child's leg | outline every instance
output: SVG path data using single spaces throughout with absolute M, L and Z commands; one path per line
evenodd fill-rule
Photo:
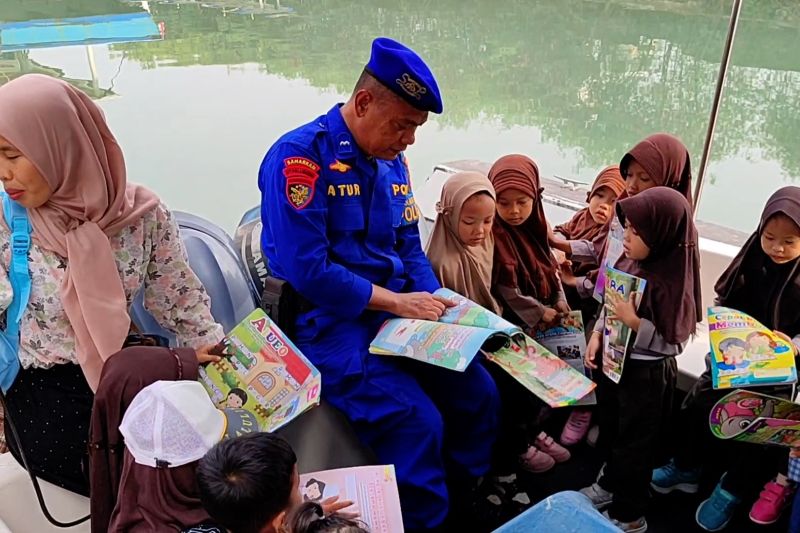
M 532 410 L 531 394 L 507 373 L 496 364 L 481 358 L 481 363 L 488 371 L 495 382 L 501 398 L 500 429 L 495 446 L 493 465 L 495 472 L 500 475 L 506 475 L 516 472 L 521 457 L 527 450 L 529 446 L 527 432 L 530 421 L 534 419 L 536 415 Z
M 743 501 L 754 500 L 766 482 L 774 478 L 776 472 L 786 472 L 787 450 L 781 447 L 761 446 L 745 443 L 728 441 L 726 458 L 728 459 L 726 473 L 721 483 L 723 489 L 724 489 Z
M 622 522 L 632 522 L 642 517 L 645 513 L 649 498 L 649 488 L 655 448 L 657 444 L 664 407 L 664 398 L 669 396 L 674 390 L 677 372 L 675 360 L 671 358 L 655 362 L 632 360 L 626 362 L 618 393 L 620 410 L 616 437 L 612 446 L 611 457 L 600 483 L 602 487 L 613 487 L 613 501 L 609 510 L 610 516 Z
M 710 432 L 708 422 L 709 413 L 713 407 L 730 390 L 714 390 L 711 383 L 710 374 L 704 373 L 699 378 L 685 399 L 681 408 L 673 418 L 674 427 L 677 431 L 674 435 L 674 449 L 673 456 L 677 467 L 681 470 L 686 471 L 699 468 L 707 462 L 708 454 L 710 449 L 718 449 L 723 443 Z

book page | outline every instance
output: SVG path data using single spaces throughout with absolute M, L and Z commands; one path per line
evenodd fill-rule
M 794 383 L 798 380 L 793 347 L 747 314 L 725 307 L 708 307 L 709 339 L 711 350 L 711 370 L 714 389 Z
M 583 360 L 586 350 L 586 340 L 582 316 L 580 311 L 572 311 L 562 318 L 559 324 L 549 328 L 540 322 L 540 326 L 537 330 L 534 339 L 540 344 L 576 370 L 584 374 L 587 378 L 591 379 L 590 371 L 585 367 Z M 592 391 L 577 402 L 575 406 L 594 405 L 597 403 L 596 394 Z
M 342 512 L 359 512 L 359 520 L 367 524 L 372 533 L 400 533 L 404 532 L 399 496 L 394 467 L 390 465 L 384 466 L 364 466 L 304 474 L 300 476 L 300 487 L 304 501 L 320 502 L 325 499 L 336 496 L 341 500 L 353 501 L 355 506 L 346 509 Z
M 320 375 L 317 370 L 269 318 L 263 310 L 257 308 L 227 335 L 225 341 L 231 354 L 218 362 L 200 367 L 200 381 L 205 387 L 213 402 L 220 408 L 242 408 L 254 414 L 262 431 L 274 431 L 308 409 L 318 404 L 320 399 Z
M 709 415 L 709 426 L 714 435 L 722 439 L 732 439 L 744 442 L 792 447 L 800 444 L 800 405 L 783 399 L 745 390 L 738 390 L 730 393 L 715 404 Z
M 593 391 L 596 385 L 581 372 L 576 370 L 530 338 L 525 336 L 525 346 L 520 346 L 514 343 L 507 347 L 492 353 L 485 353 L 487 359 L 497 364 L 524 386 L 551 407 L 560 407 L 574 405 L 581 399 Z
M 464 371 L 487 339 L 496 334 L 493 330 L 413 319 L 391 319 L 386 321 L 371 344 L 369 351 L 374 354 L 406 357 L 452 370 Z
M 467 298 L 447 288 L 441 288 L 434 293 L 457 303 L 455 307 L 448 308 L 439 320 L 443 323 L 457 324 L 500 331 L 510 336 L 521 335 L 523 330 L 510 322 Z
M 606 284 L 606 267 L 614 267 L 624 251 L 623 247 L 624 229 L 617 216 L 613 216 L 612 223 L 607 238 L 607 244 L 606 251 L 599 268 L 593 296 L 598 301 L 602 303 L 604 300 L 604 292 Z

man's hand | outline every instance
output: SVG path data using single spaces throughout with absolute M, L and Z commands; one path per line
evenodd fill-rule
M 410 293 L 395 294 L 394 304 L 390 312 L 402 318 L 421 319 L 425 320 L 438 321 L 447 308 L 455 306 L 455 302 L 442 297 L 425 292 L 414 292 Z

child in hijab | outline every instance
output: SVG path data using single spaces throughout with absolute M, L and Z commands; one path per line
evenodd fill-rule
M 436 275 L 443 286 L 463 295 L 496 314 L 503 312 L 491 292 L 491 278 L 494 249 L 494 239 L 492 235 L 492 227 L 495 216 L 495 193 L 491 183 L 484 175 L 477 172 L 459 172 L 450 177 L 443 186 L 440 200 L 436 206 L 438 214 L 435 225 L 426 249 L 426 253 Z
M 548 227 L 543 208 L 538 167 L 534 161 L 523 155 L 507 155 L 497 160 L 490 170 L 489 177 L 497 195 L 497 216 L 493 228 L 495 243 L 495 259 L 493 271 L 493 286 L 497 297 L 504 310 L 504 317 L 529 332 L 533 331 L 540 322 L 547 324 L 556 323 L 560 313 L 568 312 L 569 308 L 563 291 L 552 251 L 548 242 Z
M 581 490 L 598 509 L 608 506 L 607 517 L 623 531 L 643 532 L 647 529 L 645 514 L 649 493 L 648 488 L 654 449 L 657 444 L 660 426 L 672 401 L 677 375 L 676 356 L 680 354 L 702 318 L 697 231 L 693 223 L 690 205 L 680 193 L 665 187 L 657 187 L 618 202 L 616 212 L 624 227 L 624 253 L 616 268 L 647 281 L 643 295 L 630 295 L 628 302 L 620 298 L 607 302 L 588 345 L 584 363 L 595 370 L 601 365 L 597 358 L 601 346 L 606 314 L 628 326 L 636 334 L 629 344 L 621 380 L 616 385 L 604 376 L 600 376 L 602 412 L 606 415 L 610 450 L 606 465 L 597 482 Z M 633 304 L 634 296 L 639 300 L 638 310 Z
M 707 530 L 721 530 L 731 518 L 737 506 L 744 498 L 755 497 L 754 489 L 767 481 L 760 498 L 752 508 L 750 517 L 759 523 L 775 522 L 791 497 L 792 488 L 783 475 L 775 481 L 769 481 L 771 474 L 785 466 L 786 457 L 782 449 L 724 441 L 714 438 L 708 430 L 708 414 L 712 406 L 729 391 L 713 389 L 710 371 L 710 359 L 706 358 L 706 369 L 685 400 L 677 421 L 681 430 L 681 439 L 669 464 L 653 471 L 651 487 L 660 494 L 678 490 L 691 493 L 697 492 L 702 466 L 711 450 L 718 450 L 726 459 L 727 470 L 709 499 L 701 504 L 696 515 L 698 523 Z M 800 340 L 800 261 L 800 187 L 784 187 L 773 194 L 765 205 L 758 228 L 747 241 L 715 286 L 717 305 L 733 308 L 748 314 L 793 344 L 796 355 Z M 762 393 L 792 399 L 792 386 L 762 387 L 756 389 Z
M 592 242 L 596 247 L 603 250 L 613 218 L 616 201 L 625 192 L 625 182 L 617 165 L 612 165 L 602 170 L 596 178 L 587 196 L 587 207 L 577 212 L 571 220 L 554 228 L 554 232 L 568 241 L 586 240 Z M 593 298 L 593 286 L 599 266 L 598 261 L 591 260 L 583 262 L 577 261 L 561 266 L 561 279 L 565 287 L 569 304 L 573 308 L 581 308 L 585 322 L 596 313 L 597 307 L 596 302 Z M 591 300 L 591 305 L 586 305 L 587 300 Z
M 587 196 L 587 207 L 577 212 L 570 221 L 554 228 L 555 234 L 570 241 L 579 240 L 591 241 L 595 249 L 604 249 L 609 230 L 614 219 L 614 211 L 617 199 L 625 191 L 625 182 L 620 173 L 619 166 L 613 165 L 605 168 L 597 176 Z M 599 267 L 598 261 L 589 260 L 585 262 L 565 262 L 560 265 L 560 273 L 570 307 L 580 310 L 586 330 L 590 331 L 598 311 L 598 304 L 593 295 Z M 590 409 L 576 408 L 570 413 L 559 440 L 562 445 L 569 446 L 575 445 L 583 439 L 589 429 L 592 413 Z
M 492 231 L 495 241 L 495 248 L 492 284 L 505 318 L 531 332 L 541 323 L 556 323 L 561 313 L 569 312 L 553 256 L 547 240 L 548 228 L 543 209 L 538 168 L 534 161 L 523 155 L 508 155 L 499 159 L 490 169 L 489 178 L 497 195 L 497 212 Z M 521 445 L 524 454 L 520 457 L 522 466 L 532 472 L 543 472 L 553 467 L 556 462 L 564 462 L 570 458 L 570 453 L 545 432 L 536 430 L 536 418 L 545 406 L 504 372 L 493 372 L 500 391 L 505 395 L 504 405 L 514 405 L 516 414 L 510 415 L 518 425 L 524 425 L 533 442 L 529 447 L 527 438 Z
M 676 190 L 692 205 L 692 184 L 690 156 L 684 144 L 675 136 L 665 133 L 658 133 L 645 138 L 624 155 L 620 163 L 619 170 L 625 181 L 625 190 L 618 198 L 632 197 L 652 187 L 663 186 Z M 576 239 L 565 240 L 555 235 L 551 235 L 551 243 L 553 247 L 564 252 L 573 263 L 604 265 L 608 264 L 613 265 L 619 259 L 621 251 L 618 247 L 608 246 L 609 239 L 622 241 L 622 227 L 613 219 L 606 238 L 599 241 L 583 237 Z M 592 294 L 595 290 L 594 281 L 589 277 L 581 279 L 581 293 Z
M 444 184 L 437 207 L 438 215 L 426 251 L 435 273 L 443 286 L 467 297 L 496 314 L 502 314 L 501 308 L 491 291 L 494 239 L 492 231 L 496 208 L 494 187 L 485 175 L 475 172 L 461 172 L 453 175 Z M 530 501 L 527 495 L 516 486 L 515 472 L 520 465 L 529 471 L 539 473 L 551 469 L 556 462 L 553 457 L 529 444 L 532 413 L 536 411 L 535 398 L 509 375 L 493 363 L 480 359 L 495 380 L 502 398 L 501 429 L 495 448 L 493 469 L 496 475 L 491 481 L 493 486 L 485 488 L 496 495 L 503 508 L 497 513 L 507 519 L 521 511 Z M 563 454 L 554 453 L 563 460 Z

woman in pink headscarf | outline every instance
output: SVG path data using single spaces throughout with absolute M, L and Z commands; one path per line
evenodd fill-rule
M 123 155 L 99 108 L 88 96 L 63 81 L 41 75 L 26 75 L 0 87 L 0 180 L 7 195 L 27 209 L 32 226 L 32 243 L 28 259 L 32 278 L 31 296 L 20 323 L 20 371 L 6 395 L 8 415 L 14 422 L 29 465 L 38 476 L 73 491 L 87 494 L 86 445 L 93 398 L 105 360 L 120 350 L 131 328 L 129 308 L 136 293 L 143 289 L 145 306 L 161 325 L 174 332 L 184 346 L 196 347 L 200 361 L 213 358 L 207 351 L 222 338 L 223 332 L 211 317 L 209 297 L 190 268 L 172 214 L 153 192 L 127 181 Z M 9 231 L 3 220 L 0 224 L 0 313 L 5 313 L 14 295 L 8 276 L 10 258 Z M 20 450 L 12 438 L 7 439 L 12 452 L 18 460 Z

